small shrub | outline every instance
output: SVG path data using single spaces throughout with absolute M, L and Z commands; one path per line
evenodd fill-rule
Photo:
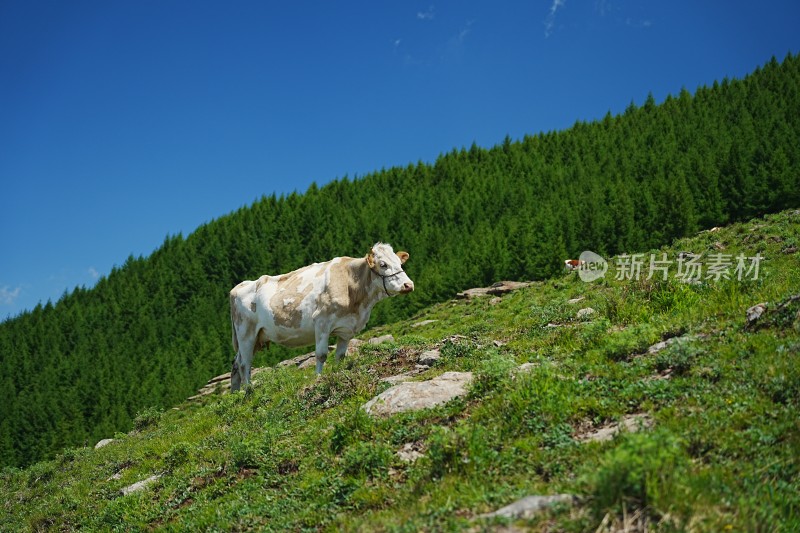
M 780 329 L 793 329 L 800 332 L 800 295 L 796 295 L 786 299 L 769 309 L 766 318 L 757 326 L 766 327 L 772 327 Z
M 60 456 L 60 461 L 62 465 L 73 462 L 81 457 L 87 453 L 87 448 L 66 448 Z
M 333 453 L 339 453 L 350 444 L 364 436 L 368 436 L 370 434 L 373 421 L 363 409 L 358 408 L 348 416 L 341 422 L 335 424 L 331 436 L 331 441 L 330 448 Z
M 361 369 L 345 369 L 334 373 L 324 374 L 316 381 L 314 385 L 302 391 L 300 398 L 303 403 L 310 407 L 315 407 L 330 408 L 359 393 L 361 388 L 365 386 L 365 378 L 359 373 Z
M 347 474 L 356 476 L 365 475 L 370 478 L 378 477 L 385 474 L 391 464 L 393 456 L 393 451 L 386 445 L 382 443 L 368 442 L 359 442 L 346 451 L 343 458 L 343 471 Z
M 775 403 L 785 405 L 800 398 L 800 372 L 794 369 L 792 369 L 787 372 L 782 372 L 776 375 L 764 377 L 760 384 L 760 389 Z
M 183 441 L 172 446 L 166 455 L 164 459 L 167 469 L 171 471 L 183 464 L 188 460 L 190 453 L 190 448 L 188 444 Z
M 448 338 L 444 343 L 440 351 L 442 358 L 446 360 L 450 360 L 458 358 L 467 357 L 473 355 L 476 347 L 472 342 L 466 339 L 454 339 Z
M 490 393 L 501 388 L 504 381 L 508 381 L 512 369 L 516 366 L 515 361 L 508 356 L 495 352 L 488 358 L 480 362 L 471 385 L 470 394 L 474 397 L 480 397 Z
M 392 418 L 390 428 L 390 442 L 394 445 L 398 446 L 408 442 L 423 440 L 428 435 L 429 429 L 427 425 L 426 419 L 429 414 L 424 411 L 417 412 L 411 411 L 396 415 Z
M 432 478 L 437 479 L 452 471 L 457 465 L 457 463 L 460 459 L 460 449 L 459 440 L 454 432 L 444 427 L 436 427 L 432 431 L 428 441 L 428 448 L 427 457 L 430 467 L 430 474 Z
M 683 341 L 680 341 L 675 343 L 658 353 L 655 360 L 657 370 L 662 371 L 669 369 L 676 375 L 686 375 L 694 363 L 697 356 L 703 353 L 701 349 Z
M 668 512 L 676 503 L 668 498 L 678 498 L 682 491 L 678 489 L 678 483 L 685 477 L 690 463 L 686 454 L 675 437 L 666 431 L 658 431 L 653 433 L 624 434 L 618 446 L 607 452 L 601 460 L 600 465 L 588 475 L 588 491 L 591 496 L 591 506 L 596 518 L 603 518 L 608 512 L 620 516 L 623 512 L 623 506 L 629 510 L 636 509 L 648 509 L 653 513 L 656 509 L 662 512 Z
M 28 486 L 31 487 L 35 486 L 41 483 L 46 483 L 53 479 L 56 470 L 54 462 L 47 461 L 49 462 L 42 462 L 32 465 L 28 470 Z
M 575 442 L 572 437 L 573 428 L 568 424 L 563 422 L 552 425 L 542 436 L 542 445 L 546 448 L 558 448 L 571 445 Z
M 607 335 L 602 344 L 605 352 L 608 358 L 614 361 L 621 361 L 630 359 L 635 354 L 645 352 L 650 345 L 658 338 L 655 328 L 646 324 L 631 327 L 619 333 Z
M 259 466 L 263 459 L 263 450 L 259 443 L 252 440 L 233 441 L 230 448 L 232 461 L 235 466 L 239 468 L 255 468 Z
M 133 422 L 134 429 L 137 431 L 141 431 L 149 427 L 156 425 L 160 420 L 163 414 L 161 410 L 156 407 L 150 407 L 138 412 Z

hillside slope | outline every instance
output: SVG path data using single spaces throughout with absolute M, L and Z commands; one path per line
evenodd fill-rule
M 76 448 L 24 470 L 4 469 L 0 484 L 0 530 L 101 530 L 164 529 L 187 530 L 460 530 L 516 521 L 514 526 L 534 530 L 690 529 L 699 531 L 796 530 L 800 527 L 800 255 L 800 209 L 701 233 L 644 255 L 612 258 L 606 277 L 587 284 L 572 272 L 502 296 L 450 301 L 431 307 L 408 320 L 367 332 L 365 337 L 391 332 L 395 342 L 362 346 L 340 365 L 329 364 L 318 380 L 311 369 L 279 368 L 258 373 L 250 392 L 210 396 L 163 411 L 152 409 L 139 413 L 133 430 L 100 449 Z M 365 413 L 363 404 L 389 386 L 382 378 L 412 370 L 421 353 L 437 348 L 442 358 L 413 378 L 422 382 L 447 371 L 474 372 L 468 394 L 436 408 L 375 418 Z M 577 497 L 526 519 L 483 518 L 479 516 L 531 494 L 569 494 Z M 597 440 L 602 431 L 631 416 L 640 421 L 609 440 Z M 690 259 L 681 252 L 701 253 L 699 280 L 691 281 Z M 150 483 L 140 491 L 122 495 L 121 490 L 147 478 Z M 397 456 L 400 449 L 423 454 L 411 463 Z M 637 280 L 632 260 L 644 260 Z M 657 268 L 648 280 L 651 253 Z
M 412 252 L 407 268 L 418 289 L 411 296 L 379 304 L 372 313 L 372 326 L 406 317 L 465 288 L 489 284 L 499 279 L 542 279 L 559 272 L 564 259 L 588 248 L 603 254 L 646 250 L 707 227 L 800 205 L 800 57 L 788 56 L 781 64 L 774 59 L 742 80 L 725 80 L 691 94 L 685 90 L 657 105 L 651 96 L 640 108 L 632 104 L 622 115 L 587 124 L 578 123 L 567 131 L 542 134 L 484 149 L 474 146 L 442 155 L 435 163 L 382 170 L 356 180 L 343 179 L 282 198 L 270 197 L 203 226 L 189 236 L 168 237 L 161 248 L 146 258 L 131 258 L 90 290 L 83 288 L 0 325 L 0 394 L 8 400 L 0 403 L 0 464 L 24 465 L 113 432 L 128 430 L 137 411 L 150 406 L 166 407 L 184 398 L 210 377 L 229 369 L 232 358 L 227 291 L 239 282 L 343 255 L 362 256 L 378 240 Z M 268 354 L 269 362 L 291 354 L 275 346 Z

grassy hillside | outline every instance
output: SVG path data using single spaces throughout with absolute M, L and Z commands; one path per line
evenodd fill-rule
M 557 132 L 543 133 L 485 149 L 474 146 L 444 154 L 435 162 L 381 170 L 355 180 L 345 178 L 286 197 L 268 197 L 199 228 L 192 235 L 170 237 L 150 257 L 132 257 L 91 289 L 79 289 L 0 325 L 0 465 L 26 465 L 117 431 L 129 431 L 136 413 L 147 406 L 167 407 L 186 397 L 211 376 L 229 369 L 234 354 L 230 344 L 228 290 L 242 280 L 293 270 L 299 266 L 343 255 L 362 256 L 375 241 L 385 241 L 412 252 L 406 268 L 418 287 L 412 295 L 376 305 L 371 325 L 404 319 L 462 289 L 504 279 L 542 279 L 559 273 L 563 259 L 588 248 L 603 254 L 648 250 L 702 229 L 800 205 L 800 58 L 789 55 L 781 63 L 774 59 L 741 80 L 726 80 L 668 97 L 658 105 L 651 96 L 640 108 L 633 104 L 622 114 Z M 288 352 L 273 348 L 272 359 Z
M 575 494 L 581 499 L 575 506 L 560 506 L 514 524 L 534 530 L 601 531 L 624 527 L 710 531 L 796 531 L 800 526 L 800 273 L 800 209 L 698 234 L 651 253 L 672 261 L 667 279 L 646 279 L 650 252 L 639 279 L 615 279 L 627 257 L 614 259 L 605 278 L 586 284 L 573 272 L 500 297 L 441 302 L 407 320 L 364 333 L 364 337 L 391 332 L 394 343 L 365 346 L 340 365 L 328 364 L 320 380 L 309 370 L 283 368 L 259 373 L 249 393 L 214 395 L 165 410 L 149 409 L 138 414 L 134 430 L 101 449 L 75 448 L 23 470 L 5 469 L 0 480 L 0 530 L 376 530 L 397 531 L 482 529 L 507 521 L 476 518 L 528 494 Z M 411 369 L 421 351 L 439 348 L 443 358 L 416 380 L 455 370 L 475 372 L 469 395 L 437 408 L 374 420 L 360 406 L 388 386 L 380 378 Z M 588 435 L 628 415 L 639 415 L 651 427 L 619 434 L 609 442 L 588 442 Z M 702 253 L 703 281 L 689 284 L 676 277 L 679 252 Z M 402 462 L 395 453 L 408 443 L 425 455 L 413 463 Z M 757 278 L 753 270 L 736 272 L 737 258 L 762 257 Z M 121 496 L 120 489 L 155 475 L 161 476 L 141 492 Z M 712 279 L 719 260 L 730 259 L 729 278 Z M 747 321 L 746 310 L 759 303 L 767 303 L 759 319 Z M 659 352 L 649 347 L 672 338 Z M 514 369 L 527 362 L 527 372 Z

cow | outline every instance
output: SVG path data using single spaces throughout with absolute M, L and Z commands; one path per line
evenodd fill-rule
M 316 374 L 320 374 L 327 358 L 329 337 L 333 335 L 337 336 L 336 361 L 340 361 L 346 352 L 349 341 L 364 328 L 376 303 L 384 298 L 413 292 L 414 284 L 402 267 L 409 257 L 409 253 L 402 251 L 395 253 L 390 245 L 377 242 L 364 258 L 338 257 L 326 262 L 313 264 L 285 274 L 273 276 L 265 275 L 256 280 L 243 281 L 230 291 L 230 304 L 233 346 L 236 353 L 231 372 L 231 390 L 235 391 L 250 383 L 250 370 L 254 353 L 273 342 L 285 346 L 294 347 L 315 344 Z
M 568 259 L 564 261 L 565 265 L 565 269 L 568 271 L 576 270 L 580 269 L 581 266 L 585 265 L 586 262 L 582 260 Z

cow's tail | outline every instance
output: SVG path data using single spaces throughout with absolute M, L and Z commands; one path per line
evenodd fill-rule
M 235 352 L 238 354 L 239 348 L 236 325 L 237 320 L 236 319 L 238 314 L 236 306 L 236 297 L 232 292 L 230 295 L 230 309 L 231 317 L 232 339 L 232 344 Z

